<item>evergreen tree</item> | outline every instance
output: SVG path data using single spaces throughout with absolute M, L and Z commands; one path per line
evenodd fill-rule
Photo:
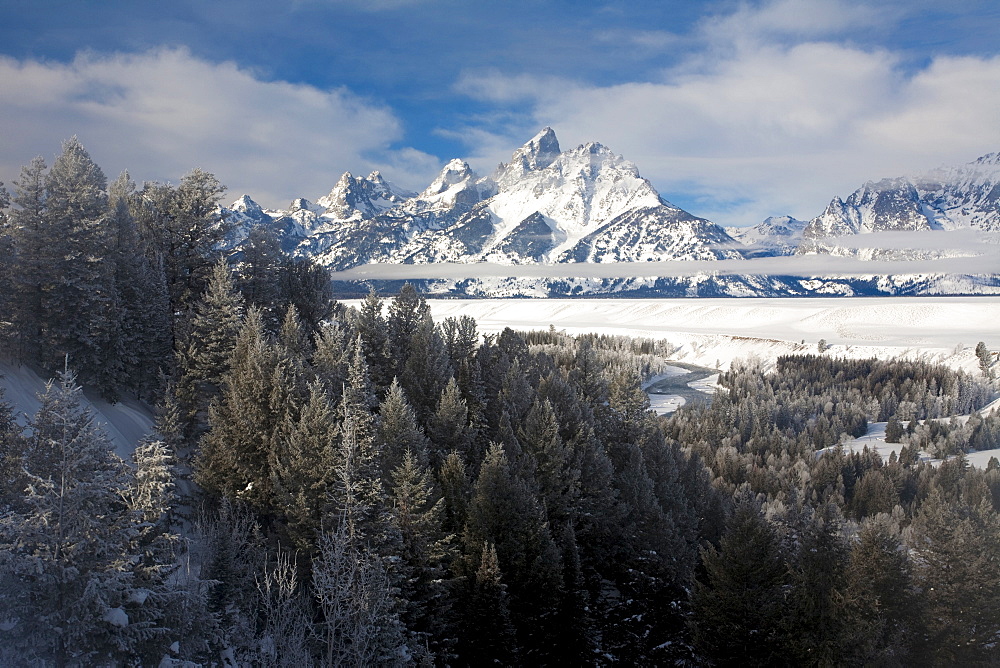
M 992 378 L 993 376 L 991 367 L 992 355 L 984 342 L 979 342 L 976 347 L 975 352 L 979 365 L 981 371 L 986 378 Z
M 190 332 L 180 343 L 178 354 L 178 363 L 181 374 L 177 389 L 177 399 L 183 411 L 188 435 L 196 435 L 201 432 L 205 412 L 211 399 L 219 395 L 223 384 L 223 379 L 229 370 L 243 319 L 243 299 L 235 289 L 227 266 L 224 261 L 219 261 L 214 268 L 205 293 L 200 301 L 195 304 L 189 327 Z
M 375 431 L 375 449 L 379 456 L 382 479 L 388 485 L 392 479 L 392 474 L 402 463 L 406 455 L 412 456 L 420 467 L 429 465 L 428 441 L 417 423 L 415 414 L 407 400 L 404 392 L 398 381 L 394 380 L 380 406 Z
M 510 589 L 512 619 L 517 627 L 519 641 L 526 661 L 544 661 L 552 649 L 551 642 L 555 630 L 554 623 L 562 588 L 562 566 L 558 550 L 550 534 L 543 507 L 531 492 L 527 484 L 513 475 L 501 447 L 493 443 L 488 453 L 476 482 L 468 510 L 464 537 L 465 553 L 470 572 L 475 568 L 486 545 L 495 546 L 500 566 Z
M 473 436 L 470 432 L 468 422 L 468 409 L 457 383 L 451 379 L 441 393 L 437 408 L 428 421 L 428 433 L 431 443 L 431 463 L 439 468 L 450 452 L 457 452 L 464 462 L 470 462 L 475 460 Z
M 885 435 L 885 439 L 887 443 L 899 443 L 905 431 L 902 424 L 894 414 L 890 418 L 886 426 Z
M 312 553 L 320 533 L 323 515 L 331 511 L 330 496 L 335 479 L 334 473 L 339 462 L 336 446 L 337 426 L 334 410 L 325 392 L 317 382 L 309 387 L 309 398 L 296 419 L 287 412 L 274 445 L 271 467 L 275 492 L 275 505 L 286 517 L 286 526 L 293 545 L 304 554 Z
M 827 504 L 803 518 L 797 529 L 796 546 L 790 566 L 791 593 L 786 604 L 788 653 L 797 663 L 814 662 L 823 665 L 837 664 L 850 647 L 853 633 L 848 607 L 844 604 L 847 587 L 846 572 L 848 554 L 847 547 L 839 533 L 839 520 L 835 506 Z
M 336 322 L 324 324 L 314 339 L 314 352 L 312 360 L 314 371 L 331 398 L 339 399 L 347 379 L 348 366 L 350 361 L 351 342 L 340 325 Z
M 309 258 L 286 258 L 281 267 L 280 275 L 283 288 L 283 300 L 295 308 L 305 328 L 311 332 L 319 332 L 323 322 L 334 315 L 336 308 L 330 275 L 326 268 Z
M 115 270 L 114 281 L 118 299 L 118 345 L 116 353 L 121 359 L 123 370 L 122 382 L 142 396 L 153 398 L 157 394 L 160 375 L 170 370 L 173 352 L 170 347 L 170 334 L 172 322 L 167 295 L 165 278 L 161 270 L 151 261 L 139 236 L 135 215 L 141 208 L 141 200 L 126 170 L 108 188 L 111 231 L 114 238 L 113 253 Z
M 15 334 L 13 313 L 15 308 L 15 284 L 17 255 L 11 222 L 5 210 L 10 206 L 10 197 L 2 181 L 0 181 L 0 344 L 4 345 L 7 350 L 16 350 L 17 338 Z
M 706 657 L 717 664 L 770 665 L 781 663 L 784 656 L 784 640 L 781 627 L 786 571 L 778 537 L 774 527 L 763 517 L 754 501 L 745 497 L 740 499 L 727 523 L 719 548 L 709 546 L 701 551 L 705 579 L 696 583 L 693 602 L 696 644 Z
M 157 624 L 155 611 L 143 608 L 147 598 L 136 595 L 133 567 L 138 557 L 131 551 L 137 520 L 123 502 L 129 483 L 129 469 L 113 453 L 111 443 L 81 404 L 82 390 L 66 372 L 57 384 L 50 384 L 40 399 L 42 405 L 30 424 L 31 436 L 23 462 L 28 485 L 22 510 L 0 517 L 0 592 L 7 622 L 14 626 L 5 632 L 4 663 L 92 664 L 133 662 L 140 654 L 139 643 L 163 636 L 166 630 Z
M 195 479 L 208 493 L 245 501 L 259 511 L 270 510 L 272 483 L 270 467 L 274 432 L 284 416 L 284 411 L 278 412 L 272 404 L 277 359 L 273 349 L 265 337 L 262 320 L 256 309 L 251 308 L 248 312 L 236 343 L 229 371 L 223 376 L 222 394 L 209 408 L 209 430 L 201 440 L 201 450 L 196 461 Z
M 281 270 L 285 258 L 274 231 L 269 226 L 259 225 L 251 228 L 247 239 L 242 246 L 242 262 L 240 266 L 240 279 L 238 285 L 240 291 L 247 302 L 261 310 L 266 330 L 276 333 L 288 304 L 283 300 L 281 280 Z
M 212 273 L 212 268 L 220 257 L 219 244 L 230 227 L 220 213 L 219 203 L 226 189 L 215 176 L 200 169 L 195 169 L 183 176 L 178 187 L 154 183 L 146 185 L 142 192 L 145 205 L 139 218 L 140 232 L 154 254 L 156 262 L 162 266 L 169 297 L 169 313 L 183 313 L 204 293 Z M 176 330 L 172 335 L 172 341 L 177 335 Z
M 922 505 L 914 521 L 912 546 L 915 580 L 923 591 L 922 602 L 926 636 L 920 650 L 936 663 L 955 665 L 971 665 L 987 662 L 995 650 L 996 633 L 1000 625 L 1000 613 L 995 603 L 1000 597 L 1000 522 L 995 511 L 987 502 L 973 509 L 959 502 L 949 503 L 939 489 L 934 488 Z
M 418 294 L 412 284 L 406 282 L 390 303 L 386 321 L 388 338 L 387 342 L 389 358 L 393 363 L 392 374 L 400 377 L 411 355 L 411 341 L 417 331 L 418 326 L 429 316 L 430 311 L 425 299 Z
M 417 324 L 409 340 L 408 354 L 399 380 L 411 399 L 419 420 L 426 421 L 435 409 L 437 399 L 446 385 L 452 378 L 444 344 L 428 312 Z
M 19 178 L 14 183 L 13 203 L 18 207 L 11 212 L 11 234 L 15 255 L 16 267 L 14 271 L 11 319 L 14 348 L 25 359 L 38 360 L 41 354 L 43 323 L 43 286 L 50 284 L 52 267 L 48 253 L 49 249 L 43 236 L 46 208 L 46 177 L 47 167 L 43 158 L 37 156 L 26 166 L 22 167 Z
M 915 629 L 917 603 L 912 592 L 909 561 L 898 534 L 898 529 L 888 515 L 881 514 L 863 521 L 857 542 L 852 546 L 847 573 L 847 601 L 856 608 L 850 615 L 858 631 L 854 636 L 855 641 L 842 656 L 858 664 L 873 665 L 906 664 Z
M 410 643 L 414 652 L 426 647 L 430 653 L 429 660 L 435 655 L 443 659 L 451 653 L 454 640 L 451 616 L 451 594 L 446 583 L 447 569 L 455 555 L 454 536 L 443 532 L 444 501 L 436 494 L 430 469 L 410 450 L 406 450 L 400 465 L 393 470 L 391 494 L 393 523 L 401 538 L 401 549 L 399 555 L 401 618 L 410 635 Z
M 471 496 L 471 487 L 464 462 L 460 454 L 454 451 L 449 453 L 438 471 L 438 480 L 445 506 L 445 516 L 443 520 L 443 526 L 449 533 L 459 533 L 465 525 L 469 501 Z
M 363 352 L 373 380 L 378 387 L 387 387 L 394 375 L 392 371 L 393 365 L 389 358 L 387 328 L 386 320 L 382 315 L 382 302 L 373 289 L 366 297 L 361 306 L 356 323 L 357 332 L 361 340 Z
M 518 647 L 512 622 L 507 589 L 503 581 L 497 552 L 494 546 L 487 544 L 482 546 L 482 553 L 472 583 L 464 616 L 464 625 L 460 654 L 463 661 L 469 665 L 484 665 L 497 664 L 503 666 L 518 665 Z

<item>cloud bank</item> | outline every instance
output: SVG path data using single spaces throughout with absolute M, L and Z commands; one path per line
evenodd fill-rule
M 394 149 L 391 145 L 402 137 L 401 123 L 392 110 L 343 89 L 323 90 L 310 86 L 262 79 L 232 63 L 212 63 L 196 58 L 185 49 L 161 49 L 134 55 L 81 54 L 68 64 L 0 58 L 0 128 L 0 178 L 9 184 L 41 147 L 48 147 L 47 161 L 59 151 L 59 141 L 76 134 L 111 178 L 126 167 L 137 180 L 175 181 L 196 166 L 216 174 L 228 187 L 231 200 L 245 192 L 269 207 L 285 206 L 293 196 L 316 197 L 327 193 L 344 171 L 384 170 L 403 183 L 426 184 L 437 170 L 439 159 L 412 149 Z

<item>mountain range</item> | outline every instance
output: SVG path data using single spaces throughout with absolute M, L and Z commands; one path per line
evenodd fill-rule
M 415 265 L 440 263 L 557 266 L 581 264 L 578 281 L 538 279 L 426 281 L 424 290 L 456 294 L 632 294 L 698 294 L 763 295 L 976 292 L 1000 290 L 1000 278 L 993 272 L 986 276 L 912 276 L 902 264 L 899 277 L 829 276 L 757 276 L 751 262 L 744 273 L 731 271 L 672 279 L 589 281 L 588 264 L 682 261 L 736 261 L 779 256 L 827 255 L 866 260 L 926 259 L 954 253 L 923 242 L 920 250 L 885 242 L 885 232 L 940 232 L 970 230 L 1000 242 L 1000 154 L 990 154 L 963 166 L 938 169 L 918 177 L 902 177 L 866 183 L 845 200 L 836 196 L 822 214 L 806 222 L 786 216 L 771 217 L 751 228 L 725 228 L 671 204 L 639 172 L 635 165 L 597 142 L 562 151 L 553 129 L 545 128 L 486 176 L 477 175 L 464 160 L 451 160 L 426 189 L 416 194 L 396 187 L 376 171 L 363 178 L 345 172 L 328 194 L 314 200 L 296 198 L 286 210 L 265 210 L 245 194 L 225 211 L 235 228 L 230 243 L 238 244 L 256 224 L 271 227 L 287 252 L 310 257 L 334 272 L 371 264 Z

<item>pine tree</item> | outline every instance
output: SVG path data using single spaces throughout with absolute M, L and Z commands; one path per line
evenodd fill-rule
M 165 277 L 159 267 L 152 262 L 139 235 L 136 216 L 143 206 L 134 183 L 126 170 L 108 187 L 110 223 L 114 239 L 113 250 L 115 270 L 114 282 L 118 298 L 119 324 L 119 345 L 116 353 L 122 359 L 123 383 L 143 396 L 151 398 L 157 395 L 160 374 L 169 372 L 172 362 L 170 334 L 172 327 Z
M 559 433 L 559 424 L 551 404 L 547 399 L 540 401 L 536 399 L 529 412 L 519 438 L 524 450 L 534 461 L 534 472 L 541 499 L 545 505 L 548 517 L 554 522 L 571 521 L 575 515 L 576 505 L 580 492 L 579 485 L 580 472 L 571 459 L 571 454 L 565 446 Z
M 906 663 L 915 628 L 917 603 L 912 592 L 910 564 L 894 523 L 888 515 L 879 514 L 863 522 L 857 541 L 852 547 L 847 572 L 847 601 L 856 608 L 851 615 L 859 631 L 855 636 L 856 641 L 843 656 L 859 664 L 871 665 L 875 664 Z
M 484 546 L 494 545 L 511 594 L 511 611 L 526 661 L 541 660 L 550 650 L 554 619 L 562 589 L 562 566 L 559 553 L 550 533 L 543 506 L 531 492 L 527 484 L 513 475 L 501 447 L 493 444 L 488 452 L 474 487 L 473 495 L 469 504 L 463 541 L 469 570 L 473 570 L 480 559 Z
M 230 229 L 227 221 L 221 216 L 219 204 L 226 189 L 215 176 L 200 169 L 195 169 L 182 177 L 180 184 L 176 187 L 155 183 L 147 184 L 141 193 L 145 204 L 138 221 L 141 235 L 149 247 L 158 266 L 162 266 L 169 300 L 169 314 L 184 313 L 205 291 L 214 266 L 220 257 L 219 243 Z M 171 332 L 171 344 L 175 345 L 178 332 Z
M 334 482 L 334 473 L 339 462 L 336 446 L 337 426 L 334 410 L 325 392 L 319 384 L 313 383 L 309 389 L 309 399 L 296 420 L 291 415 L 285 414 L 285 423 L 275 444 L 271 466 L 274 486 L 276 507 L 285 514 L 288 533 L 294 546 L 304 554 L 312 553 L 320 533 L 323 516 L 331 511 L 329 498 Z
M 339 400 L 347 379 L 347 374 L 350 357 L 351 342 L 348 338 L 343 328 L 337 323 L 325 323 L 314 339 L 314 352 L 312 360 L 314 372 L 332 399 Z
M 17 337 L 15 335 L 13 314 L 15 307 L 15 276 L 17 255 L 11 222 L 5 210 L 10 206 L 10 197 L 2 181 L 0 181 L 0 315 L 0 344 L 4 345 L 7 350 L 16 350 Z
M 896 416 L 892 415 L 887 423 L 885 433 L 885 439 L 887 443 L 899 443 L 901 438 L 904 433 L 904 428 L 902 424 Z
M 402 376 L 404 368 L 411 356 L 411 341 L 417 331 L 418 327 L 429 315 L 429 309 L 425 299 L 418 294 L 412 284 L 406 282 L 390 303 L 386 321 L 388 337 L 387 341 L 389 358 L 393 364 L 391 371 L 394 376 Z
M 178 363 L 181 375 L 177 387 L 177 397 L 184 414 L 188 435 L 197 435 L 203 430 L 204 414 L 212 398 L 218 396 L 222 388 L 224 376 L 230 370 L 231 360 L 242 325 L 243 311 L 243 300 L 233 285 L 228 268 L 223 260 L 215 265 L 205 293 L 200 301 L 195 304 L 189 327 L 190 332 L 180 343 L 178 354 Z
M 853 631 L 848 606 L 844 603 L 847 584 L 845 575 L 848 557 L 847 546 L 839 535 L 840 523 L 835 506 L 827 504 L 803 518 L 797 529 L 797 544 L 790 566 L 791 591 L 786 603 L 788 652 L 798 662 L 816 662 L 823 665 L 836 664 L 850 647 Z
M 481 557 L 473 579 L 464 616 L 464 627 L 460 652 L 462 660 L 469 665 L 484 665 L 497 664 L 503 666 L 518 665 L 518 646 L 511 618 L 507 589 L 503 581 L 496 549 L 493 545 L 486 544 L 482 548 Z
M 410 636 L 410 642 L 414 652 L 425 647 L 430 651 L 429 661 L 435 655 L 443 659 L 450 654 L 454 638 L 451 620 L 451 593 L 446 582 L 447 568 L 455 557 L 454 536 L 443 532 L 444 502 L 436 493 L 431 472 L 412 451 L 407 449 L 400 464 L 392 472 L 391 502 L 393 523 L 401 538 L 398 566 L 400 586 L 401 618 Z
M 986 378 L 991 379 L 993 375 L 991 367 L 992 355 L 985 343 L 981 341 L 976 346 L 975 352 L 979 365 L 981 371 Z
M 75 137 L 64 143 L 62 153 L 56 158 L 46 178 L 46 203 L 41 239 L 48 247 L 51 277 L 43 291 L 42 308 L 42 339 L 41 362 L 47 369 L 59 368 L 68 354 L 71 365 L 80 370 L 81 379 L 87 382 L 96 382 L 105 396 L 115 398 L 122 371 L 118 345 L 118 296 L 114 286 L 115 260 L 108 225 L 109 216 L 105 176 Z
M 32 420 L 30 440 L 23 463 L 28 484 L 23 509 L 0 517 L 0 590 L 7 621 L 15 626 L 5 633 L 5 661 L 64 664 L 122 662 L 137 656 L 138 643 L 162 635 L 164 631 L 139 610 L 145 601 L 135 595 L 132 543 L 137 521 L 122 500 L 129 484 L 129 469 L 114 455 L 109 438 L 98 429 L 92 416 L 81 406 L 82 391 L 70 373 L 64 373 L 58 383 L 49 385 L 41 398 L 41 407 Z
M 915 580 L 924 592 L 922 598 L 923 616 L 927 636 L 919 649 L 938 663 L 954 665 L 971 665 L 987 661 L 995 650 L 994 643 L 1000 620 L 996 602 L 1000 597 L 1000 521 L 995 510 L 986 502 L 973 509 L 959 501 L 950 503 L 936 486 L 922 505 L 914 521 L 912 544 Z
M 201 438 L 201 450 L 196 461 L 195 479 L 208 493 L 243 500 L 259 511 L 270 510 L 272 482 L 270 467 L 273 438 L 276 429 L 284 414 L 271 408 L 277 361 L 273 348 L 266 339 L 260 314 L 252 307 L 248 312 L 237 340 L 229 371 L 224 376 L 221 396 L 209 408 L 209 431 Z
M 336 309 L 330 275 L 326 268 L 309 258 L 285 258 L 282 264 L 280 274 L 283 291 L 283 300 L 296 308 L 304 327 L 311 332 L 318 332 L 324 321 L 332 317 Z
M 429 465 L 428 440 L 417 423 L 415 414 L 408 402 L 405 394 L 398 381 L 394 380 L 380 406 L 375 431 L 375 449 L 378 454 L 383 481 L 388 485 L 392 478 L 392 474 L 402 463 L 407 454 L 416 459 L 418 465 L 425 466 Z
M 428 312 L 417 324 L 409 340 L 407 357 L 400 376 L 400 381 L 412 403 L 419 420 L 426 421 L 435 409 L 437 399 L 452 378 L 444 344 Z
M 436 410 L 428 421 L 428 436 L 431 442 L 430 452 L 432 465 L 439 467 L 450 452 L 457 452 L 464 462 L 474 461 L 475 457 L 473 436 L 470 432 L 468 422 L 468 409 L 457 384 L 452 378 L 441 392 Z
M 269 226 L 259 225 L 251 228 L 247 239 L 242 246 L 242 262 L 240 268 L 239 290 L 247 302 L 261 310 L 266 329 L 271 332 L 276 332 L 287 307 L 282 295 L 281 274 L 284 256 L 274 231 Z
M 717 664 L 772 665 L 782 661 L 784 641 L 780 626 L 786 581 L 785 565 L 776 530 L 760 513 L 759 508 L 752 499 L 740 498 L 728 522 L 719 547 L 709 546 L 701 552 L 705 579 L 696 583 L 693 602 L 696 644 L 706 657 Z
M 445 516 L 443 522 L 443 526 L 446 531 L 453 533 L 461 532 L 465 525 L 468 506 L 471 495 L 471 486 L 463 459 L 457 452 L 450 452 L 438 471 L 439 484 L 445 504 Z
M 357 332 L 361 339 L 362 349 L 374 383 L 380 387 L 387 387 L 394 375 L 392 371 L 394 365 L 389 358 L 388 345 L 387 324 L 382 315 L 382 301 L 375 292 L 371 290 L 361 305 L 356 324 Z
M 15 348 L 22 359 L 38 360 L 41 353 L 43 318 L 43 286 L 49 285 L 52 266 L 48 254 L 48 248 L 42 235 L 46 205 L 46 175 L 47 167 L 42 157 L 35 157 L 28 166 L 22 167 L 19 179 L 14 182 L 13 203 L 18 207 L 11 212 L 11 235 L 15 253 L 16 267 L 13 273 L 14 279 L 11 318 Z
M 0 507 L 11 508 L 19 507 L 23 499 L 23 493 L 27 486 L 23 466 L 26 445 L 21 428 L 16 422 L 11 404 L 3 400 L 4 392 L 0 386 Z

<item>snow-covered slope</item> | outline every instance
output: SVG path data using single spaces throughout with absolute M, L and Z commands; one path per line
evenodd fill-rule
M 153 414 L 147 406 L 133 399 L 124 399 L 115 404 L 110 404 L 91 391 L 84 391 L 84 405 L 94 414 L 96 422 L 101 425 L 114 444 L 117 455 L 128 461 L 138 441 L 152 432 L 154 420 Z M 0 386 L 3 390 L 2 400 L 12 405 L 20 423 L 25 424 L 26 418 L 34 415 L 40 407 L 39 395 L 45 392 L 46 381 L 28 366 L 13 363 L 0 359 Z

